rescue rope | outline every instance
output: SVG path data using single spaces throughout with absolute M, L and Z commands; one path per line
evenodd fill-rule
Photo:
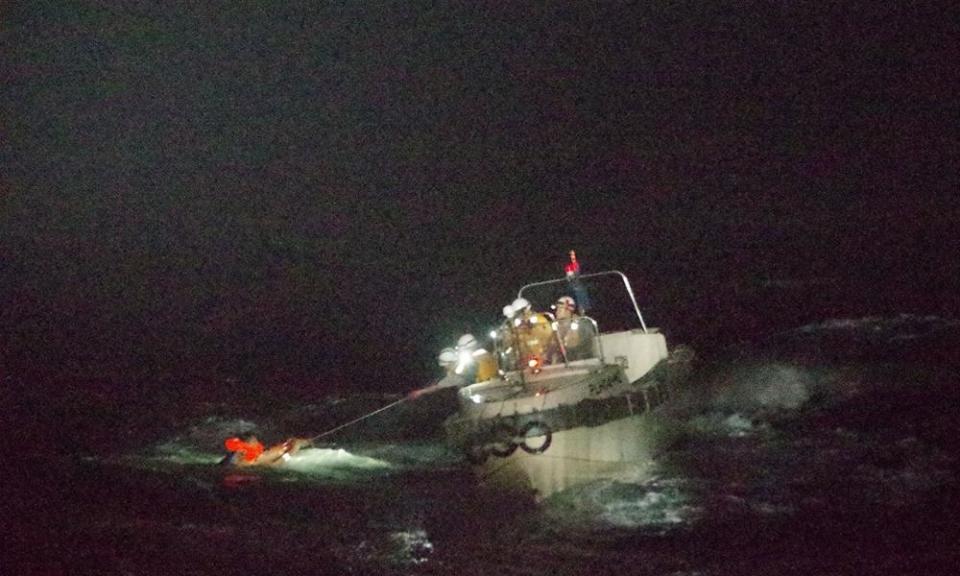
M 329 435 L 342 429 L 355 424 L 408 400 L 410 396 L 405 396 L 389 404 L 371 412 L 348 422 L 337 426 L 331 429 L 321 433 L 308 439 L 311 443 L 321 438 Z

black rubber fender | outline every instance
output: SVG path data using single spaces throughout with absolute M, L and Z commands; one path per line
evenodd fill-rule
M 519 445 L 524 451 L 530 454 L 539 454 L 545 452 L 550 446 L 552 442 L 552 430 L 546 423 L 539 421 L 530 421 L 524 425 L 519 435 L 525 439 Z M 544 441 L 538 445 L 532 447 L 526 439 L 540 436 L 545 436 Z
M 514 440 L 517 436 L 517 431 L 513 426 L 505 422 L 501 422 L 494 427 L 491 436 L 491 442 L 489 446 L 489 451 L 496 456 L 505 458 L 513 454 L 519 446 Z

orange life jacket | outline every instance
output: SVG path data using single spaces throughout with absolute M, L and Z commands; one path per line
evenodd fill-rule
M 236 436 L 225 440 L 224 444 L 226 449 L 231 452 L 239 452 L 244 461 L 249 462 L 254 462 L 264 451 L 264 445 L 258 441 L 246 442 Z

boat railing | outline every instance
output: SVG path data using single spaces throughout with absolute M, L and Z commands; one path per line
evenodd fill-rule
M 525 292 L 532 288 L 554 285 L 570 284 L 574 284 L 586 279 L 605 276 L 615 276 L 620 278 L 628 296 L 634 312 L 644 332 L 648 332 L 647 326 L 637 303 L 636 298 L 629 280 L 623 272 L 615 270 L 611 270 L 593 273 L 581 274 L 571 278 L 566 277 L 536 282 L 525 285 L 518 290 L 518 297 L 525 298 Z

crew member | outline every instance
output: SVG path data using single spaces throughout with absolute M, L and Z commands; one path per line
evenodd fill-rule
M 461 375 L 456 372 L 459 358 L 456 350 L 453 347 L 443 348 L 438 357 L 438 364 L 444 371 L 444 376 L 434 384 L 420 389 L 415 390 L 408 395 L 412 398 L 417 398 L 425 394 L 431 393 L 441 389 L 452 387 L 462 387 L 467 383 L 466 379 Z
M 480 347 L 475 337 L 471 334 L 464 334 L 458 341 L 457 349 L 458 357 L 458 363 L 454 371 L 465 378 L 468 383 L 476 383 L 488 381 L 496 377 L 500 371 L 495 358 L 486 350 Z
M 571 290 L 575 295 L 579 304 L 579 311 L 585 314 L 589 306 L 588 296 L 586 288 L 580 278 L 581 269 L 575 250 L 569 250 L 569 261 L 565 267 L 565 276 L 570 286 Z
M 550 344 L 554 337 L 549 318 L 545 314 L 533 311 L 530 302 L 520 296 L 509 306 L 512 313 L 510 321 L 512 330 L 517 346 L 517 359 L 522 363 L 521 368 L 533 365 L 539 366 L 545 359 Z
M 569 250 L 569 257 L 570 261 L 566 264 L 565 269 L 565 275 L 569 281 L 580 275 L 580 265 L 577 259 L 576 254 L 574 250 Z
M 578 314 L 575 300 L 569 296 L 561 296 L 554 305 L 555 313 L 555 327 L 557 340 L 551 347 L 549 355 L 549 362 L 581 359 L 589 356 L 590 352 L 589 347 L 586 343 L 589 339 L 592 325 L 588 325 Z

